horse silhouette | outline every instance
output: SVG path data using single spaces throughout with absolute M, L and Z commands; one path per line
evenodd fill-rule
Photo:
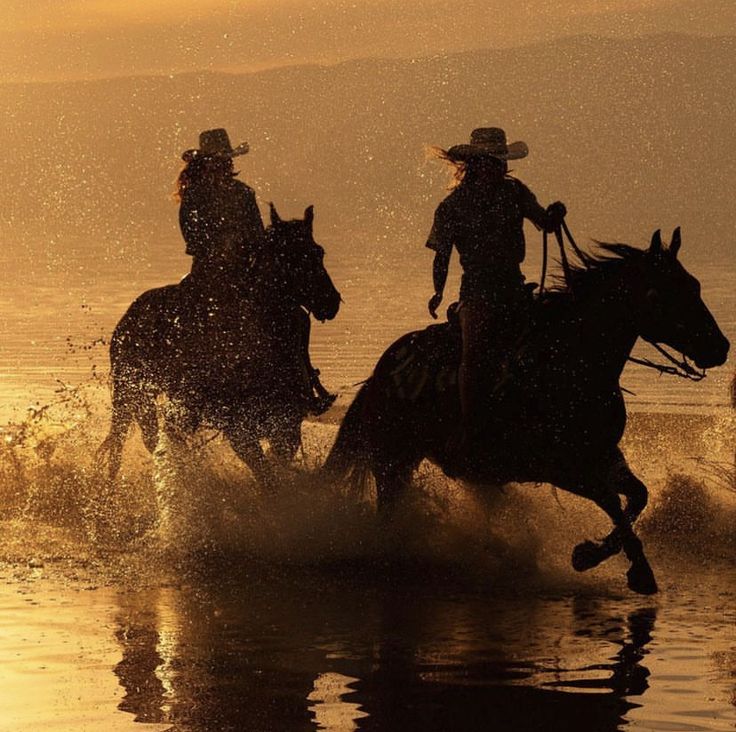
M 111 342 L 112 416 L 110 431 L 99 452 L 107 461 L 111 479 L 119 472 L 124 442 L 133 421 L 140 425 L 145 446 L 152 452 L 160 439 L 157 400 L 164 395 L 169 398 L 165 427 L 177 435 L 190 434 L 203 424 L 222 431 L 261 484 L 272 480 L 272 463 L 259 441 L 268 439 L 272 453 L 280 460 L 291 460 L 301 443 L 301 424 L 309 409 L 303 393 L 305 366 L 294 337 L 299 322 L 311 314 L 320 321 L 335 318 L 342 300 L 324 266 L 324 250 L 313 238 L 313 206 L 306 209 L 303 220 L 282 221 L 273 205 L 264 249 L 256 257 L 249 272 L 247 287 L 226 280 L 199 287 L 194 280 L 147 291 L 134 301 L 115 328 Z
M 372 475 L 375 479 L 379 514 L 389 521 L 395 502 L 409 484 L 414 471 L 425 457 L 433 461 L 447 474 L 479 483 L 533 482 L 548 483 L 593 501 L 612 519 L 615 528 L 601 543 L 583 542 L 573 551 L 573 566 L 580 571 L 594 567 L 623 549 L 631 564 L 627 574 L 630 589 L 645 594 L 656 592 L 656 580 L 632 525 L 647 503 L 647 487 L 633 474 L 618 446 L 626 424 L 626 410 L 618 378 L 638 337 L 676 349 L 704 369 L 724 364 L 730 345 L 700 297 L 700 282 L 685 270 L 677 257 L 681 242 L 679 227 L 668 249 L 664 247 L 658 230 L 645 251 L 623 244 L 600 244 L 597 253 L 585 255 L 584 265 L 571 269 L 568 290 L 550 293 L 534 305 L 529 329 L 508 366 L 506 376 L 494 395 L 493 408 L 482 412 L 487 436 L 470 463 L 461 458 L 453 434 L 461 416 L 456 373 L 461 354 L 458 327 L 450 322 L 405 335 L 388 348 L 349 408 L 324 467 L 335 479 L 358 481 Z M 627 497 L 624 509 L 618 494 Z

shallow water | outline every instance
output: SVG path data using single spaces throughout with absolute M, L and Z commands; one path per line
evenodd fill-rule
M 55 449 L 38 452 L 39 434 L 1 455 L 6 488 L 15 476 L 15 490 L 3 496 L 0 589 L 0 729 L 14 730 L 317 730 L 724 730 L 736 727 L 736 533 L 736 505 L 731 458 L 735 436 L 733 416 L 635 414 L 624 445 L 635 468 L 652 488 L 652 502 L 642 521 L 641 534 L 660 583 L 660 594 L 644 599 L 627 591 L 621 556 L 582 576 L 568 566 L 574 543 L 606 533 L 608 522 L 586 502 L 540 485 L 481 492 L 456 484 L 425 467 L 389 534 L 378 532 L 368 494 L 353 494 L 304 472 L 285 476 L 277 496 L 263 497 L 226 446 L 216 439 L 182 455 L 167 445 L 151 460 L 133 439 L 121 480 L 110 493 L 84 459 L 95 439 L 95 416 L 84 417 L 82 431 L 54 432 Z M 309 424 L 305 431 L 305 463 L 318 464 L 335 430 L 331 425 Z
M 603 586 L 557 590 L 536 581 L 457 583 L 448 572 L 428 571 L 265 567 L 239 562 L 195 572 L 159 587 L 92 587 L 34 577 L 5 585 L 0 593 L 2 730 L 170 729 L 175 730 L 483 730 L 615 730 L 623 728 L 654 730 L 727 730 L 736 726 L 736 644 L 734 600 L 736 573 L 726 566 L 676 571 L 657 599 L 640 599 Z

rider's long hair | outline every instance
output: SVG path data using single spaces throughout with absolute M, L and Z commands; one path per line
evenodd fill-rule
M 440 160 L 447 164 L 451 171 L 451 180 L 448 186 L 449 191 L 464 186 L 471 187 L 475 185 L 479 177 L 479 172 L 481 165 L 487 165 L 488 158 L 483 158 L 479 157 L 466 160 L 462 160 L 452 157 L 447 150 L 439 147 L 429 147 L 429 153 L 430 157 Z M 503 177 L 511 175 L 505 161 L 497 160 L 503 167 Z
M 184 158 L 185 164 L 178 176 L 176 182 L 176 189 L 174 193 L 175 200 L 181 201 L 188 190 L 195 189 L 204 182 L 209 172 L 213 171 L 213 165 L 222 167 L 227 177 L 235 177 L 239 173 L 232 168 L 232 158 L 218 159 L 208 156 L 185 154 Z M 228 162 L 223 167 L 223 160 Z

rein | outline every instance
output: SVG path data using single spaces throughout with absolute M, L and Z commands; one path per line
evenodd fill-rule
M 707 374 L 705 370 L 698 370 L 690 364 L 685 356 L 678 360 L 656 342 L 646 341 L 652 346 L 672 365 L 659 364 L 648 359 L 642 359 L 631 356 L 626 357 L 628 361 L 657 371 L 663 374 L 675 376 L 697 382 L 705 378 Z M 561 226 L 554 230 L 555 237 L 559 246 L 561 263 L 566 283 L 570 291 L 573 292 L 571 271 L 565 248 L 565 240 L 563 236 L 563 231 L 579 261 L 586 265 L 586 257 L 577 244 L 564 218 Z M 543 255 L 541 279 L 539 291 L 543 295 L 548 263 L 549 252 L 548 239 L 548 232 L 543 230 Z
M 565 248 L 565 242 L 563 236 L 563 231 L 567 238 L 575 254 L 580 261 L 585 263 L 586 259 L 584 254 L 577 244 L 567 224 L 563 219 L 561 226 L 554 230 L 555 237 L 557 241 L 560 253 L 560 259 L 568 288 L 572 291 L 571 283 L 572 283 L 571 269 Z M 543 232 L 543 248 L 542 269 L 540 287 L 540 295 L 544 292 L 545 281 L 547 272 L 549 255 L 548 238 L 548 233 L 545 229 Z
M 658 364 L 647 359 L 640 359 L 632 356 L 628 356 L 627 360 L 646 367 L 654 369 L 664 374 L 676 376 L 697 382 L 705 378 L 707 374 L 705 370 L 700 371 L 692 366 L 684 356 L 681 361 L 674 357 L 661 346 L 655 342 L 646 341 L 669 361 L 674 365 Z

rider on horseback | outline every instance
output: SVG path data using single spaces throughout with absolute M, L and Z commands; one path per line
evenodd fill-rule
M 185 151 L 182 157 L 186 164 L 177 181 L 178 197 L 180 202 L 179 221 L 183 237 L 186 243 L 186 253 L 193 257 L 192 278 L 198 280 L 200 285 L 209 282 L 221 287 L 224 279 L 231 283 L 241 282 L 252 259 L 265 240 L 265 232 L 253 189 L 236 178 L 237 174 L 234 170 L 233 158 L 248 152 L 249 147 L 246 142 L 233 149 L 224 128 L 201 132 L 199 140 L 200 148 Z
M 508 174 L 507 161 L 523 158 L 529 153 L 524 142 L 507 143 L 505 132 L 498 128 L 481 128 L 472 131 L 470 143 L 457 145 L 438 154 L 455 168 L 456 187 L 437 207 L 427 247 L 435 251 L 433 267 L 434 294 L 427 305 L 431 316 L 437 319 L 437 309 L 442 302 L 453 245 L 458 251 L 463 272 L 460 293 L 459 319 L 462 336 L 462 354 L 459 372 L 459 385 L 462 416 L 461 452 L 469 452 L 481 436 L 479 418 L 492 406 L 494 385 L 501 379 L 509 351 L 523 326 L 528 296 L 520 266 L 525 257 L 524 218 L 529 219 L 539 228 L 551 231 L 559 227 L 566 213 L 565 205 L 557 201 L 544 210 L 528 187 Z
M 188 254 L 193 258 L 191 273 L 185 280 L 185 285 L 199 293 L 221 291 L 229 286 L 241 294 L 249 292 L 248 275 L 268 241 L 253 189 L 236 178 L 238 172 L 234 170 L 233 158 L 247 153 L 249 149 L 247 142 L 232 148 L 226 129 L 204 130 L 199 137 L 199 148 L 186 151 L 182 156 L 186 164 L 177 180 L 177 195 L 180 202 L 179 221 Z M 294 314 L 292 325 L 284 335 L 284 343 L 289 351 L 298 355 L 303 388 L 310 413 L 323 414 L 336 398 L 328 393 L 319 380 L 319 371 L 313 368 L 309 356 L 309 318 L 300 307 Z

